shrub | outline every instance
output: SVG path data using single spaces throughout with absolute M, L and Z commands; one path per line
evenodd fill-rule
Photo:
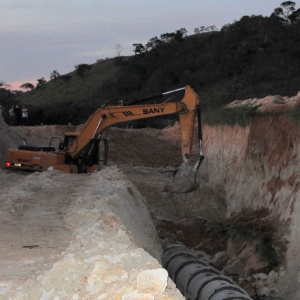
M 250 122 L 252 116 L 258 112 L 256 112 L 258 107 L 259 106 L 255 106 L 245 105 L 246 106 L 232 107 L 234 108 L 223 107 L 210 111 L 205 112 L 203 116 L 204 123 L 211 126 L 222 125 L 226 125 L 233 126 L 238 125 L 244 127 L 248 126 Z

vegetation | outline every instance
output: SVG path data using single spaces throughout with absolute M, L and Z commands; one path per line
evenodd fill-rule
M 85 73 L 92 68 L 91 67 L 91 66 L 87 64 L 80 64 L 76 66 L 75 65 L 76 73 L 76 74 L 82 78 L 83 78 Z
M 28 90 L 33 91 L 35 87 L 34 86 L 32 83 L 25 83 L 21 85 L 20 88 Z
M 43 76 L 42 78 L 38 79 L 37 80 L 37 84 L 36 89 L 39 89 L 43 87 L 46 83 L 47 82 Z
M 50 75 L 50 80 L 53 80 L 60 77 L 61 76 L 57 70 L 54 70 Z
M 217 125 L 227 125 L 231 126 L 238 125 L 242 127 L 246 127 L 250 123 L 251 117 L 257 113 L 257 110 L 258 106 L 244 106 L 228 108 L 223 106 L 214 110 L 207 111 L 204 116 L 204 122 L 207 124 L 212 126 Z
M 61 75 L 56 71 L 50 74 L 50 81 L 46 82 L 44 78 L 39 79 L 36 88 L 23 93 L 17 100 L 28 106 L 32 122 L 50 124 L 82 123 L 99 107 L 104 103 L 116 103 L 120 100 L 130 100 L 189 85 L 200 95 L 204 108 L 204 120 L 213 124 L 218 124 L 217 115 L 221 121 L 226 119 L 227 124 L 236 124 L 247 125 L 250 115 L 256 111 L 248 107 L 243 109 L 235 109 L 231 112 L 221 107 L 236 99 L 260 98 L 270 94 L 277 95 L 290 96 L 294 95 L 299 91 L 300 81 L 300 57 L 299 53 L 300 43 L 300 10 L 295 8 L 295 3 L 291 1 L 286 1 L 276 8 L 270 17 L 256 16 L 243 16 L 240 20 L 224 25 L 219 31 L 213 26 L 196 28 L 193 34 L 189 36 L 184 28 L 152 38 L 145 44 L 137 43 L 133 45 L 135 55 L 128 57 L 121 56 L 121 45 L 116 46 L 117 56 L 111 59 L 99 60 L 94 65 L 80 64 L 75 66 L 75 70 L 69 74 Z

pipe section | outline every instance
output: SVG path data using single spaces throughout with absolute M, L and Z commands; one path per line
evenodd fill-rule
M 201 253 L 191 250 L 180 244 L 172 244 L 165 248 L 163 253 L 162 260 L 163 267 L 168 271 L 170 277 L 184 296 L 189 300 L 251 300 L 250 296 L 230 278 L 222 274 L 221 272 L 209 265 L 208 261 L 206 261 Z

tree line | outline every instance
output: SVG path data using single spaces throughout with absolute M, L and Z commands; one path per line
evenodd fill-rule
M 43 93 L 43 99 L 49 97 L 47 108 L 40 106 L 39 109 L 44 111 L 43 118 L 44 123 L 53 123 L 84 122 L 97 107 L 106 102 L 116 103 L 121 99 L 135 99 L 143 95 L 149 95 L 182 87 L 188 84 L 192 86 L 199 95 L 206 110 L 212 110 L 237 99 L 244 99 L 277 94 L 289 96 L 295 95 L 299 91 L 300 81 L 300 71 L 298 67 L 300 63 L 300 10 L 295 8 L 295 2 L 286 1 L 276 8 L 268 18 L 260 15 L 243 16 L 241 19 L 225 25 L 219 30 L 213 26 L 195 28 L 193 35 L 187 35 L 186 29 L 182 28 L 171 33 L 165 33 L 158 37 L 153 37 L 145 44 L 137 43 L 133 44 L 133 51 L 135 55 L 128 57 L 121 56 L 122 47 L 119 43 L 116 47 L 117 55 L 112 60 L 117 71 L 111 72 L 110 68 L 105 73 L 112 75 L 101 78 L 93 78 L 91 74 L 101 74 L 93 71 L 103 64 L 107 63 L 107 59 L 92 65 L 82 64 L 75 66 L 75 71 L 62 76 L 57 70 L 50 73 L 50 82 L 46 82 L 43 77 L 34 88 L 29 88 L 27 93 L 18 96 L 19 101 L 27 101 L 27 99 L 39 99 L 37 96 Z M 51 98 L 47 94 L 48 84 L 59 89 L 65 101 L 57 112 L 51 105 Z M 77 98 L 79 79 L 84 79 L 80 85 L 82 95 Z M 86 85 L 90 81 L 94 81 L 91 85 Z
M 121 94 L 123 98 L 132 98 L 138 94 L 170 89 L 190 84 L 194 88 L 203 96 L 208 108 L 214 108 L 236 99 L 244 99 L 252 97 L 261 97 L 271 94 L 294 95 L 299 89 L 300 71 L 298 67 L 300 62 L 299 50 L 300 46 L 300 9 L 295 9 L 295 2 L 287 1 L 281 3 L 280 8 L 275 8 L 273 13 L 268 17 L 252 15 L 243 17 L 239 20 L 225 25 L 219 30 L 196 30 L 196 34 L 188 36 L 183 29 L 176 31 L 172 34 L 163 34 L 159 40 L 156 36 L 143 45 L 138 43 L 133 45 L 135 49 L 135 54 L 130 61 L 117 60 L 122 70 L 116 82 L 107 81 L 99 89 L 105 98 L 112 94 L 116 97 Z

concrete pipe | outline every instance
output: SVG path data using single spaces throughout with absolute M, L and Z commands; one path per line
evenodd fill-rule
M 165 248 L 162 257 L 162 264 L 167 270 L 171 279 L 173 280 L 177 287 L 185 297 L 189 300 L 251 300 L 248 294 L 231 279 L 228 277 L 221 274 L 221 272 L 209 265 L 209 264 L 203 257 L 199 257 L 198 253 L 195 251 L 187 249 L 186 247 L 180 244 L 173 244 Z

